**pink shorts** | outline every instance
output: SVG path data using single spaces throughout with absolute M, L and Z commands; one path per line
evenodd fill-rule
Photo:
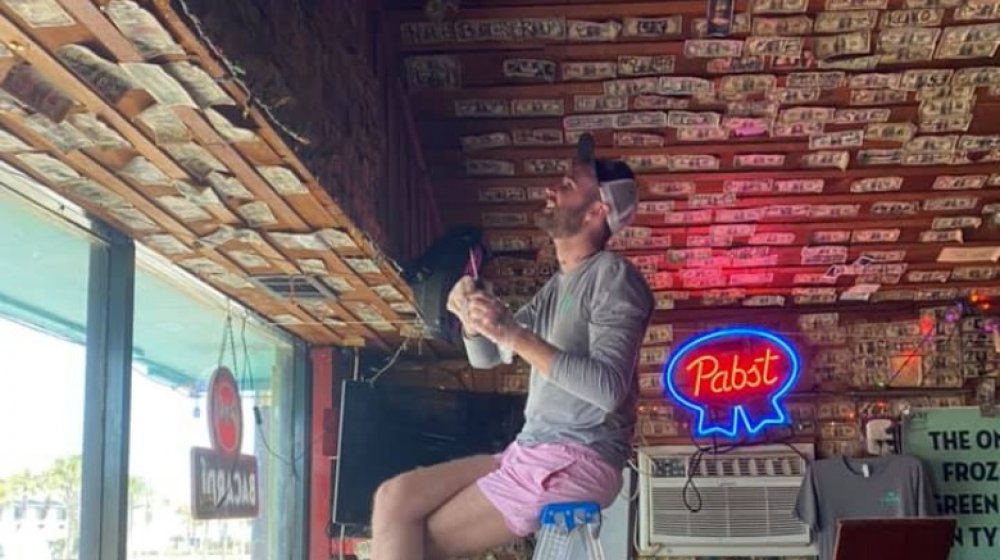
M 539 518 L 543 506 L 554 503 L 584 501 L 597 502 L 605 509 L 614 501 L 622 485 L 622 473 L 611 466 L 596 452 L 582 445 L 557 443 L 526 446 L 513 442 L 497 457 L 499 468 L 476 481 L 478 487 L 503 516 L 508 527 L 515 535 L 524 537 L 540 529 Z

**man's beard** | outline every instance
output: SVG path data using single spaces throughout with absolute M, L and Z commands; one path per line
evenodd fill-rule
M 580 232 L 583 228 L 584 219 L 587 212 L 587 205 L 582 205 L 578 208 L 554 207 L 539 214 L 536 220 L 536 225 L 554 239 L 561 238 L 570 237 Z

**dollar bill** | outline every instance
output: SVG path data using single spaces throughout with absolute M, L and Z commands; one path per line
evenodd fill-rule
M 881 24 L 882 28 L 923 27 L 939 27 L 942 23 L 944 14 L 944 10 L 939 8 L 926 8 L 922 9 L 913 9 L 889 10 L 882 15 Z
M 816 60 L 811 51 L 804 50 L 797 55 L 789 56 L 775 56 L 771 58 L 771 71 L 781 71 L 804 70 L 812 68 L 816 65 Z
M 405 22 L 400 25 L 400 34 L 402 44 L 410 46 L 449 43 L 455 41 L 454 26 L 449 22 Z
M 954 75 L 951 83 L 952 87 L 986 87 L 1000 84 L 1000 67 L 972 67 L 957 70 Z
M 784 165 L 786 154 L 739 154 L 734 156 L 733 161 L 734 168 L 750 168 L 779 167 Z
M 454 107 L 455 115 L 459 117 L 493 118 L 500 117 L 509 117 L 511 113 L 510 103 L 504 99 L 463 99 L 454 101 Z
M 565 113 L 564 100 L 560 98 L 555 99 L 516 99 L 512 100 L 511 108 L 513 116 L 561 116 Z
M 784 109 L 779 115 L 777 121 L 781 124 L 805 123 L 809 122 L 816 123 L 824 123 L 829 122 L 833 119 L 835 112 L 834 107 L 795 107 Z
M 885 10 L 888 5 L 888 0 L 826 0 L 826 10 L 833 11 L 868 9 L 875 10 Z
M 796 239 L 796 234 L 791 232 L 770 232 L 766 233 L 758 233 L 751 236 L 748 241 L 748 245 L 767 245 L 771 246 L 790 245 L 794 244 Z
M 674 73 L 675 68 L 675 55 L 669 55 L 643 56 L 634 55 L 622 55 L 618 57 L 617 66 L 617 71 L 620 76 L 651 76 Z
M 948 175 L 944 176 L 938 176 L 935 180 L 932 186 L 932 190 L 969 190 L 980 189 L 984 187 L 988 178 L 988 175 L 973 175 L 955 176 Z
M 1000 149 L 1000 135 L 962 135 L 956 142 L 957 149 L 964 151 L 984 151 Z M 953 138 L 953 136 L 949 136 L 946 138 Z
M 877 54 L 873 55 L 859 56 L 818 60 L 817 67 L 821 69 L 834 69 L 854 71 L 870 71 L 875 69 L 880 63 L 882 56 Z
M 817 194 L 823 192 L 824 188 L 824 179 L 784 179 L 775 181 L 774 185 L 776 192 L 784 194 Z
M 832 122 L 838 124 L 873 123 L 886 122 L 890 116 L 891 110 L 887 108 L 864 108 L 862 109 L 837 109 Z
M 920 233 L 919 239 L 921 243 L 948 243 L 953 242 L 962 243 L 964 238 L 962 230 L 941 230 L 937 231 L 925 231 Z
M 947 132 L 958 132 L 967 131 L 971 124 L 973 118 L 971 114 L 965 115 L 948 115 L 936 117 L 922 118 L 920 125 L 920 132 L 936 134 Z
M 695 210 L 693 211 L 675 211 L 665 216 L 665 223 L 673 225 L 685 225 L 706 224 L 712 222 L 712 210 Z
M 538 80 L 551 82 L 555 80 L 556 76 L 556 62 L 550 60 L 519 58 L 505 59 L 503 62 L 503 72 L 505 77 Z
M 762 72 L 766 67 L 766 58 L 759 56 L 746 56 L 739 58 L 718 58 L 709 60 L 706 66 L 707 72 L 711 74 L 726 74 L 749 73 Z
M 564 143 L 562 130 L 557 128 L 540 128 L 536 129 L 514 129 L 511 134 L 513 146 L 546 146 L 561 145 Z
M 517 41 L 522 35 L 521 21 L 515 19 L 464 19 L 455 21 L 454 26 L 455 39 L 460 42 L 499 41 Z
M 835 71 L 829 72 L 804 72 L 790 73 L 786 79 L 786 86 L 790 88 L 807 88 L 834 89 L 843 87 L 846 82 L 846 76 L 845 72 Z
M 530 175 L 564 175 L 570 168 L 573 162 L 569 159 L 553 158 L 531 158 L 524 160 L 523 164 L 524 172 Z
M 861 150 L 858 152 L 857 159 L 859 165 L 864 166 L 897 165 L 902 163 L 903 157 L 903 151 L 896 149 L 873 149 L 871 150 Z
M 735 180 L 726 180 L 723 184 L 723 191 L 729 193 L 744 194 L 766 194 L 774 192 L 774 181 L 771 179 L 739 179 Z
M 863 130 L 857 129 L 853 130 L 849 130 L 825 133 L 811 136 L 809 140 L 809 149 L 813 150 L 837 148 L 854 147 L 861 146 L 864 142 L 864 138 L 865 134 Z
M 810 216 L 811 208 L 808 204 L 777 204 L 764 207 L 764 219 L 789 219 L 806 218 Z
M 902 74 L 898 87 L 901 89 L 915 91 L 923 88 L 944 86 L 948 84 L 954 71 L 950 69 L 922 69 L 920 70 L 908 70 Z
M 504 160 L 478 159 L 467 159 L 465 163 L 466 165 L 466 173 L 471 176 L 515 176 L 515 167 L 513 162 Z
M 521 38 L 528 40 L 548 40 L 561 41 L 566 39 L 566 20 L 562 17 L 539 17 L 535 18 L 520 18 Z
M 784 295 L 768 294 L 760 294 L 756 295 L 750 296 L 743 300 L 743 306 L 748 307 L 784 307 L 786 303 L 786 299 Z
M 865 137 L 873 141 L 905 143 L 914 137 L 916 130 L 916 126 L 911 123 L 907 122 L 905 123 L 878 123 L 866 125 L 865 133 Z
M 651 195 L 667 197 L 686 197 L 695 191 L 697 185 L 692 181 L 652 181 L 645 187 Z
M 468 136 L 460 137 L 460 143 L 463 151 L 470 152 L 502 147 L 511 145 L 511 138 L 509 134 L 505 132 L 497 132 L 480 135 Z
M 982 226 L 982 218 L 975 216 L 955 216 L 951 217 L 935 217 L 932 223 L 932 230 L 963 229 L 976 229 Z
M 633 101 L 633 108 L 637 110 L 659 110 L 682 109 L 688 108 L 690 101 L 686 99 L 655 95 L 637 95 Z
M 735 286 L 760 286 L 767 285 L 773 282 L 774 276 L 773 272 L 747 272 L 743 273 L 732 273 L 730 276 L 730 285 Z
M 718 157 L 710 155 L 676 155 L 670 157 L 669 168 L 672 171 L 688 171 L 715 170 L 719 168 L 719 161 Z
M 721 79 L 718 87 L 720 95 L 728 97 L 744 94 L 758 92 L 765 92 L 774 88 L 776 83 L 776 77 L 772 75 L 748 74 L 743 75 L 738 75 L 726 76 Z
M 836 284 L 836 277 L 818 273 L 798 273 L 793 276 L 793 284 L 800 285 L 811 285 Z
M 860 209 L 860 205 L 856 204 L 838 204 L 834 205 L 816 205 L 811 207 L 810 212 L 810 217 L 827 219 L 832 218 L 845 218 L 858 216 Z
M 736 195 L 733 193 L 706 193 L 704 194 L 693 194 L 689 196 L 687 202 L 689 208 L 715 208 L 730 207 L 734 205 L 736 201 Z
M 946 197 L 929 199 L 923 202 L 923 210 L 926 212 L 967 211 L 975 209 L 979 202 L 979 198 L 974 196 L 954 196 L 952 197 Z
M 917 91 L 916 100 L 923 101 L 931 99 L 940 99 L 949 97 L 970 99 L 974 97 L 976 88 L 973 86 L 946 86 L 924 87 Z
M 987 185 L 993 187 L 1000 186 L 1000 173 L 995 173 L 990 175 L 987 181 Z M 984 207 L 984 213 L 986 213 L 986 209 Z
M 567 81 L 593 81 L 613 79 L 617 77 L 618 71 L 618 65 L 614 62 L 563 62 L 561 65 L 561 72 L 562 80 Z
M 776 88 L 767 92 L 767 100 L 784 105 L 791 105 L 818 102 L 821 96 L 821 90 L 817 87 L 811 87 L 807 88 Z
M 574 111 L 582 113 L 607 112 L 615 112 L 626 111 L 628 108 L 628 96 L 591 95 L 574 95 Z
M 835 245 L 824 245 L 818 246 L 803 247 L 801 251 L 801 264 L 805 266 L 809 266 L 839 264 L 843 264 L 847 261 L 848 253 L 848 247 Z
M 996 52 L 1000 42 L 995 42 L 989 43 L 984 42 L 966 43 L 962 43 L 942 42 L 938 47 L 934 55 L 934 59 L 961 59 L 992 58 Z
M 798 122 L 786 124 L 776 123 L 773 125 L 771 135 L 774 137 L 808 137 L 817 134 L 822 133 L 824 129 L 824 123 L 812 121 L 814 122 Z
M 645 133 L 625 132 L 615 132 L 613 140 L 615 146 L 626 147 L 661 147 L 665 145 L 665 139 L 662 135 Z
M 866 90 L 851 90 L 850 97 L 850 105 L 886 105 L 903 104 L 907 102 L 908 94 L 906 91 L 891 89 L 876 89 Z
M 742 209 L 720 209 L 715 212 L 715 223 L 730 223 L 755 222 L 763 219 L 764 213 L 761 208 L 746 208 Z
M 666 124 L 667 127 L 675 128 L 704 127 L 719 127 L 721 122 L 721 114 L 713 112 L 697 112 L 679 111 L 675 110 L 668 113 Z
M 904 150 L 908 152 L 953 152 L 956 148 L 959 138 L 957 135 L 948 135 L 946 136 L 919 136 L 906 143 Z
M 951 165 L 954 159 L 954 153 L 950 152 L 938 153 L 904 153 L 903 157 L 902 164 L 908 166 Z
M 735 13 L 731 21 L 730 36 L 741 35 L 748 35 L 751 31 L 751 15 L 748 13 Z M 706 18 L 695 18 L 692 22 L 692 36 L 700 38 L 708 36 L 708 27 Z
M 849 83 L 849 87 L 853 89 L 893 89 L 899 86 L 901 74 L 875 73 L 866 73 L 852 76 Z
M 633 38 L 664 38 L 676 36 L 680 34 L 682 30 L 682 16 L 678 15 L 673 16 L 659 17 L 625 17 L 621 31 L 622 36 Z
M 833 245 L 841 243 L 848 243 L 851 236 L 851 230 L 825 230 L 823 231 L 817 231 L 812 234 L 810 239 L 812 244 L 827 245 Z M 830 264 L 837 264 L 835 263 L 827 263 Z
M 640 202 L 636 212 L 641 215 L 664 215 L 674 209 L 674 201 L 653 201 L 649 202 Z M 645 236 L 651 235 L 650 230 L 645 229 L 641 232 Z M 638 231 L 634 233 L 638 236 Z
M 1000 3 L 993 0 L 971 0 L 954 9 L 953 18 L 956 21 L 989 20 L 996 20 L 1000 19 Z
M 850 159 L 850 153 L 846 151 L 823 151 L 805 154 L 801 157 L 800 162 L 803 168 L 834 168 L 844 170 L 848 167 Z
M 569 133 L 576 131 L 584 131 L 614 128 L 615 122 L 615 114 L 591 114 L 587 115 L 572 115 L 563 118 L 563 126 L 567 133 L 567 142 L 571 142 Z
M 749 117 L 739 117 L 725 116 L 721 126 L 729 131 L 733 137 L 739 137 L 762 136 L 767 134 L 771 126 L 771 118 Z
M 923 46 L 901 47 L 891 52 L 879 54 L 879 64 L 884 65 L 888 65 L 927 61 L 933 59 L 934 49 L 934 45 L 921 45 Z
M 861 179 L 853 181 L 850 187 L 850 192 L 855 193 L 874 193 L 900 191 L 904 178 L 896 176 L 890 176 L 888 177 L 873 177 Z
M 753 56 L 792 57 L 797 57 L 802 53 L 803 43 L 802 37 L 761 36 L 755 36 L 746 38 L 746 54 Z
M 852 235 L 851 243 L 892 243 L 898 241 L 902 230 L 895 228 L 890 228 L 888 229 L 871 229 L 855 230 Z
M 525 189 L 518 187 L 490 187 L 481 189 L 478 191 L 478 198 L 480 202 L 493 203 L 520 202 L 526 202 L 526 196 Z
M 635 95 L 645 93 L 656 93 L 658 86 L 658 79 L 654 77 L 645 77 L 641 78 L 610 80 L 603 83 L 604 94 L 609 95 L 622 96 Z
M 808 35 L 812 32 L 813 26 L 813 19 L 807 16 L 801 15 L 781 18 L 767 17 L 761 17 L 753 18 L 752 23 L 752 34 L 756 36 L 799 36 Z
M 844 33 L 848 32 L 870 30 L 874 29 L 878 19 L 878 10 L 853 10 L 851 11 L 831 11 L 821 12 L 817 14 L 814 27 L 816 33 Z
M 528 225 L 528 213 L 524 212 L 508 212 L 495 211 L 491 212 L 483 212 L 481 217 L 484 227 L 494 227 L 509 228 L 524 227 Z
M 812 44 L 814 54 L 819 59 L 824 59 L 849 55 L 856 55 L 867 54 L 871 47 L 871 33 L 867 30 L 848 33 L 813 37 Z
M 880 53 L 889 53 L 898 51 L 905 48 L 922 48 L 933 47 L 941 33 L 940 28 L 909 27 L 905 28 L 888 28 L 881 31 L 878 38 L 878 49 Z
M 566 20 L 567 40 L 574 41 L 598 42 L 613 41 L 617 39 L 622 29 L 622 24 L 614 20 L 599 22 L 579 20 Z
M 941 45 L 950 44 L 994 44 L 1000 40 L 1000 23 L 988 23 L 984 24 L 977 24 L 946 27 L 943 32 L 941 38 Z
M 955 8 L 962 4 L 964 0 L 904 0 L 904 6 L 911 9 L 920 8 Z
M 661 111 L 646 111 L 642 112 L 616 113 L 612 115 L 614 119 L 613 126 L 616 129 L 658 128 L 662 128 L 668 125 L 668 113 Z
M 706 79 L 690 77 L 659 77 L 657 81 L 655 93 L 662 95 L 681 95 L 690 96 L 713 91 L 712 82 Z
M 920 209 L 920 203 L 916 201 L 879 201 L 872 204 L 870 209 L 870 213 L 877 216 L 896 216 L 915 215 Z
M 808 0 L 753 0 L 750 11 L 754 14 L 785 14 L 806 13 L 808 6 Z
M 744 42 L 739 40 L 692 39 L 687 39 L 684 44 L 684 56 L 688 58 L 738 57 L 743 53 Z M 748 53 L 751 54 L 762 54 L 760 53 Z
M 692 142 L 700 142 L 726 140 L 729 136 L 729 130 L 721 127 L 690 127 L 677 129 L 676 135 L 677 141 Z
M 670 156 L 663 154 L 650 154 L 648 155 L 642 155 L 626 156 L 622 159 L 635 171 L 643 171 L 661 169 L 668 169 L 670 166 Z
M 778 112 L 779 104 L 766 100 L 761 100 L 757 101 L 749 101 L 733 102 L 727 103 L 727 114 L 732 116 L 745 117 L 765 117 L 772 116 Z

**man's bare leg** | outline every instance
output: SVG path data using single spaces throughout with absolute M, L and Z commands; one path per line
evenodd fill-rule
M 464 489 L 431 514 L 427 522 L 427 538 L 426 547 L 428 559 L 437 560 L 480 553 L 490 548 L 516 541 L 518 537 L 508 528 L 501 514 L 486 498 L 476 484 L 471 484 Z
M 489 455 L 478 455 L 404 473 L 382 484 L 376 493 L 372 520 L 373 542 L 373 560 L 421 560 L 425 552 L 424 536 L 428 516 L 465 488 L 473 484 L 476 480 L 497 468 L 496 458 Z

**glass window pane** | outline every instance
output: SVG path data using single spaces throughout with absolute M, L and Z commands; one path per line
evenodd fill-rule
M 0 338 L 3 350 L 3 370 L 0 374 L 0 437 L 0 557 L 7 559 L 76 559 L 79 555 L 80 501 L 86 359 L 86 323 L 90 250 L 103 250 L 103 246 L 80 229 L 39 208 L 15 193 L 16 180 L 0 167 Z
M 280 486 L 289 484 L 291 419 L 287 406 L 291 381 L 293 348 L 289 339 L 275 330 L 233 317 L 231 335 L 223 336 L 227 319 L 226 304 L 196 284 L 139 261 L 136 272 L 134 349 L 132 386 L 128 538 L 129 558 L 172 555 L 237 559 L 271 559 L 284 555 L 277 547 L 291 510 L 287 505 L 287 492 L 279 492 Z M 192 519 L 192 447 L 210 448 L 206 406 L 207 382 L 220 361 L 233 372 L 239 385 L 243 409 L 243 433 L 242 454 L 257 456 L 259 514 L 255 519 L 199 520 Z M 254 406 L 260 411 L 261 425 L 255 422 Z

